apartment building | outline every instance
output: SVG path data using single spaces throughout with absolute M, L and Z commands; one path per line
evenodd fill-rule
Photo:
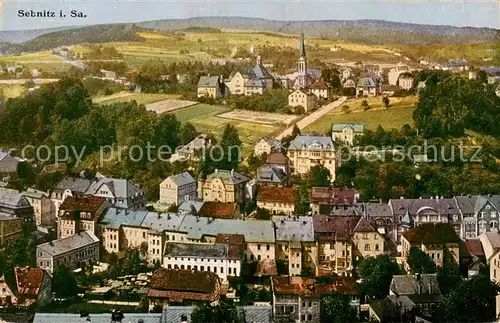
M 98 223 L 107 208 L 112 205 L 104 197 L 90 196 L 79 197 L 77 196 L 67 196 L 59 208 L 59 213 L 57 217 L 57 235 L 58 239 L 64 238 L 75 234 L 81 231 L 87 230 L 98 236 Z
M 118 208 L 122 208 L 132 210 L 145 210 L 147 202 L 144 190 L 127 179 L 122 179 L 101 177 L 96 181 L 92 182 L 85 193 L 87 195 L 97 196 L 106 198 L 112 205 Z
M 52 209 L 52 202 L 50 199 L 49 193 L 29 188 L 27 190 L 21 193 L 26 199 L 33 209 L 35 218 L 35 222 L 37 226 L 53 226 L 56 222 L 55 214 Z
M 288 271 L 289 275 L 296 276 L 302 275 L 302 273 L 308 270 L 312 273 L 317 273 L 317 268 L 318 250 L 314 236 L 313 221 L 311 217 L 307 216 L 274 216 L 273 218 L 276 234 L 276 259 L 283 260 L 288 267 Z
M 183 202 L 196 199 L 197 195 L 197 191 L 196 180 L 187 171 L 182 173 L 178 174 L 167 177 L 160 185 L 160 203 L 168 205 L 172 205 L 174 204 L 178 206 L 182 204 Z
M 293 139 L 288 148 L 288 156 L 291 161 L 293 174 L 298 175 L 306 175 L 312 167 L 319 165 L 324 167 L 330 171 L 331 179 L 332 183 L 335 179 L 336 159 L 335 150 L 332 139 L 327 136 L 299 135 Z
M 262 208 L 268 210 L 271 214 L 276 215 L 282 214 L 287 215 L 294 215 L 297 204 L 298 206 L 299 200 L 298 189 L 294 187 L 285 187 L 265 186 L 261 186 L 258 188 L 257 199 L 257 207 Z
M 241 204 L 244 200 L 245 197 L 246 185 L 249 181 L 248 177 L 233 170 L 220 170 L 216 169 L 214 173 L 208 175 L 206 179 L 199 180 L 198 189 L 198 197 L 206 201 L 224 202 L 222 203 L 235 202 Z
M 80 268 L 85 265 L 96 263 L 99 261 L 99 240 L 91 231 L 84 231 L 77 234 L 38 245 L 36 250 L 37 262 L 38 267 L 52 274 L 55 268 L 59 265 L 64 265 L 72 269 Z

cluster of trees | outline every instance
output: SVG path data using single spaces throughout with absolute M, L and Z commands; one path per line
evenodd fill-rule
M 119 53 L 116 49 L 116 48 L 112 46 L 92 45 L 90 47 L 90 51 L 83 54 L 83 58 L 86 60 L 91 60 L 112 59 L 123 59 L 123 54 Z
M 480 133 L 496 136 L 500 136 L 500 130 L 498 126 L 499 116 L 500 98 L 495 95 L 494 85 L 486 84 L 480 80 L 469 80 L 457 75 L 441 72 L 423 73 L 419 78 L 425 78 L 426 86 L 420 93 L 420 98 L 413 117 L 418 130 L 426 138 L 439 137 L 443 138 L 463 136 L 466 128 Z
M 264 92 L 262 95 L 240 96 L 234 96 L 229 99 L 228 102 L 233 108 L 238 109 L 252 110 L 253 111 L 290 113 L 290 109 L 288 107 L 288 100 L 289 90 L 276 89 Z

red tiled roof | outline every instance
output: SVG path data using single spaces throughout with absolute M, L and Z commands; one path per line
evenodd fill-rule
M 277 276 L 272 278 L 273 289 L 276 294 L 289 295 L 291 294 L 309 297 L 327 295 L 335 293 L 355 295 L 359 294 L 358 286 L 355 280 L 341 277 L 332 277 L 333 281 L 332 283 L 319 283 L 314 279 L 309 279 L 297 276 Z
M 211 272 L 203 271 L 179 270 L 160 268 L 154 272 L 151 281 L 151 287 L 148 292 L 148 297 L 157 297 L 173 299 L 207 300 L 209 301 L 213 301 L 219 298 L 220 286 L 219 279 L 217 275 Z
M 485 256 L 485 254 L 480 240 L 478 239 L 466 239 L 465 242 L 468 251 L 471 255 L 478 256 Z
M 288 165 L 290 162 L 289 158 L 283 153 L 281 152 L 272 152 L 267 156 L 266 163 L 269 164 L 277 164 Z
M 311 203 L 330 204 L 351 204 L 355 203 L 357 191 L 353 188 L 343 189 L 339 188 L 323 187 L 314 187 L 311 189 L 310 200 Z
M 240 259 L 243 252 L 244 246 L 244 235 L 236 234 L 217 234 L 215 240 L 215 244 L 225 244 L 229 245 L 228 252 L 228 257 L 232 259 Z
M 366 217 L 361 217 L 357 224 L 353 230 L 353 232 L 376 232 L 376 231 L 372 225 L 369 222 Z
M 353 230 L 358 222 L 360 218 L 359 216 L 339 216 L 317 215 L 313 215 L 313 220 L 315 233 L 323 233 L 336 234 L 338 239 L 343 239 L 348 238 L 352 234 Z
M 60 207 L 60 210 L 71 212 L 77 211 L 84 212 L 95 213 L 104 202 L 106 202 L 106 198 L 103 197 L 93 196 L 80 197 L 68 196 L 63 202 Z
M 459 242 L 460 240 L 454 229 L 450 224 L 444 223 L 424 223 L 403 233 L 403 237 L 407 240 L 412 244 L 420 243 L 424 244 L 437 243 L 446 243 Z
M 238 205 L 235 203 L 226 203 L 210 201 L 206 201 L 202 206 L 199 212 L 200 215 L 202 216 L 218 218 L 224 218 L 229 219 L 233 218 L 237 210 Z
M 27 296 L 36 297 L 40 291 L 45 273 L 42 269 L 38 268 L 22 267 L 15 267 L 14 271 L 16 278 L 18 294 L 26 297 Z
M 314 83 L 309 86 L 310 89 L 328 89 L 330 88 L 321 78 Z
M 258 187 L 257 201 L 266 202 L 276 202 L 289 204 L 293 204 L 297 201 L 298 195 L 298 189 L 293 187 L 283 187 L 263 186 Z

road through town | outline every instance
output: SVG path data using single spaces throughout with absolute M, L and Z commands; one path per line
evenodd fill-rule
M 347 97 L 342 97 L 337 100 L 330 103 L 320 108 L 309 115 L 300 120 L 296 124 L 301 130 L 303 129 L 329 112 L 336 108 L 340 106 L 346 101 Z M 276 138 L 281 140 L 282 138 L 287 136 L 291 134 L 294 126 L 291 126 L 283 131 L 283 132 L 276 137 Z

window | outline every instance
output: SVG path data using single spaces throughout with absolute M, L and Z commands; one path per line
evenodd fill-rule
M 207 271 L 210 271 L 210 266 L 207 266 Z
M 229 267 L 228 270 L 228 274 L 231 275 L 232 271 L 231 267 Z
M 257 246 L 258 251 L 259 250 L 261 250 L 261 246 L 259 243 Z
M 224 273 L 224 267 L 221 267 L 220 270 L 221 274 Z
M 261 259 L 261 255 L 258 255 L 258 259 L 260 262 Z
M 204 266 L 200 266 L 200 270 L 203 271 L 204 271 Z
M 364 248 L 365 251 L 370 251 L 370 245 L 368 244 L 366 244 Z
M 268 243 L 266 246 L 266 250 L 269 251 L 270 250 L 270 246 Z
M 379 251 L 380 247 L 379 249 L 379 244 L 376 244 L 375 246 L 375 250 L 378 251 Z

